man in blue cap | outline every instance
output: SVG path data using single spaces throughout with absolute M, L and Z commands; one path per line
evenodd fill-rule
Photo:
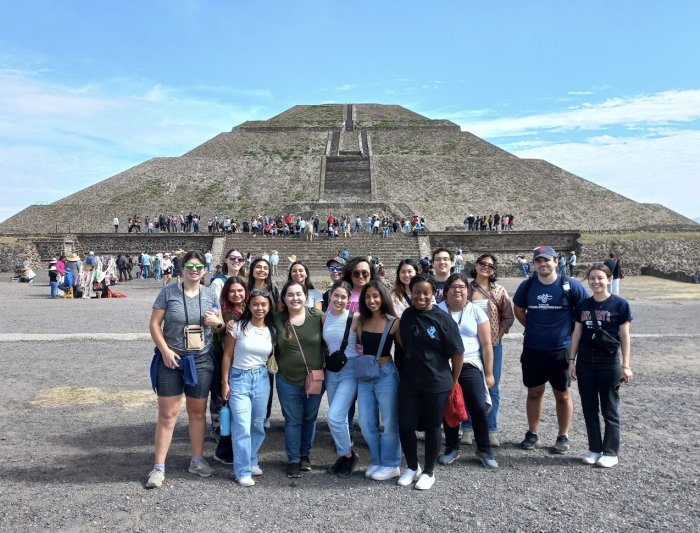
M 538 432 L 544 400 L 545 384 L 549 382 L 554 392 L 558 425 L 558 434 L 556 442 L 551 452 L 564 455 L 569 449 L 568 433 L 572 417 L 573 407 L 569 389 L 570 382 L 567 374 L 568 362 L 568 351 L 571 340 L 573 309 L 577 302 L 588 296 L 581 282 L 557 274 L 557 254 L 551 246 L 538 246 L 532 253 L 536 273 L 520 284 L 513 299 L 515 317 L 525 328 L 523 350 L 521 360 L 524 384 L 528 389 L 527 405 L 528 431 L 520 446 L 524 449 L 533 449 L 538 440 Z

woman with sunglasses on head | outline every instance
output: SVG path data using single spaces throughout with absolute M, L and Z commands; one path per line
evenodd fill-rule
M 445 282 L 445 299 L 437 306 L 450 315 L 458 327 L 464 348 L 463 363 L 459 379 L 463 397 L 472 424 L 477 447 L 476 456 L 486 468 L 495 469 L 499 466 L 492 455 L 489 437 L 487 414 L 491 400 L 487 389 L 494 384 L 493 369 L 493 355 L 489 320 L 485 312 L 467 299 L 468 283 L 463 274 L 452 274 Z M 451 464 L 460 458 L 459 449 L 459 425 L 451 428 L 445 419 L 443 421 L 446 442 L 445 451 L 438 459 L 439 463 L 445 465 Z
M 146 484 L 147 488 L 160 487 L 164 481 L 165 461 L 179 414 L 181 395 L 185 392 L 192 457 L 188 472 L 204 477 L 210 477 L 213 471 L 203 458 L 204 440 L 206 425 L 206 405 L 214 369 L 211 353 L 212 332 L 223 331 L 225 326 L 218 308 L 218 303 L 214 291 L 200 284 L 205 272 L 205 258 L 200 252 L 190 251 L 184 257 L 184 279 L 182 284 L 171 284 L 162 289 L 154 303 L 150 321 L 150 334 L 156 345 L 156 355 L 154 362 L 157 366 L 156 388 L 158 396 L 158 420 L 155 433 L 155 462 Z M 184 370 L 196 373 L 197 385 L 186 385 Z
M 392 346 L 399 327 L 388 290 L 382 282 L 373 279 L 363 286 L 360 298 L 360 318 L 358 326 L 357 336 L 362 346 L 363 357 L 378 357 L 379 375 L 375 380 L 358 380 L 358 400 L 360 428 L 371 453 L 370 465 L 365 474 L 369 478 L 380 481 L 394 478 L 400 476 L 401 453 L 397 413 L 398 409 L 398 398 L 399 376 L 391 354 Z M 380 345 L 386 329 L 388 331 L 383 346 Z M 384 427 L 380 431 L 380 419 Z
M 630 324 L 633 318 L 628 302 L 619 296 L 611 294 L 608 288 L 613 278 L 613 273 L 606 265 L 599 263 L 593 265 L 585 276 L 594 295 L 579 302 L 574 309 L 574 327 L 569 355 L 569 378 L 577 381 L 588 437 L 589 452 L 582 459 L 583 463 L 608 468 L 617 465 L 620 440 L 619 393 L 620 384 L 632 381 L 630 330 Z M 603 436 L 601 437 L 600 417 L 601 413 L 605 424 Z M 623 358 L 620 363 L 620 351 Z
M 503 355 L 502 338 L 507 333 L 514 322 L 514 316 L 512 302 L 506 289 L 501 285 L 496 283 L 498 263 L 494 254 L 486 253 L 478 257 L 471 272 L 472 281 L 468 285 L 467 299 L 482 310 L 489 319 L 493 354 L 493 370 L 494 384 L 489 390 L 492 406 L 488 416 L 488 427 L 490 446 L 495 447 L 500 447 L 500 439 L 498 433 L 498 421 L 500 410 L 500 394 L 499 387 L 502 369 Z M 474 438 L 471 421 L 470 419 L 461 426 L 464 433 L 463 440 L 466 444 L 472 444 Z
M 358 317 L 346 308 L 351 291 L 351 287 L 347 282 L 339 280 L 330 288 L 330 304 L 323 327 L 323 338 L 327 345 L 329 354 L 336 354 L 341 349 L 344 339 L 347 338 L 343 352 L 346 360 L 344 366 L 331 370 L 331 360 L 338 355 L 331 355 L 326 367 L 325 378 L 329 406 L 327 414 L 327 420 L 336 448 L 338 459 L 329 469 L 329 473 L 344 477 L 350 476 L 358 463 L 358 455 L 353 451 L 349 423 L 349 409 L 354 403 L 357 393 L 357 380 L 354 375 L 354 363 L 357 356 L 357 333 Z
M 400 318 L 403 313 L 411 304 L 411 295 L 409 287 L 410 280 L 418 274 L 418 267 L 415 261 L 411 259 L 403 259 L 397 267 L 395 280 L 391 296 L 392 304 L 396 313 L 397 318 Z
M 401 444 L 408 466 L 397 481 L 400 486 L 408 486 L 415 482 L 414 489 L 427 490 L 434 486 L 435 478 L 433 472 L 440 448 L 440 427 L 449 396 L 461 373 L 464 349 L 459 329 L 451 317 L 432 304 L 438 285 L 432 276 L 421 273 L 413 278 L 410 283 L 412 304 L 403 314 L 400 321 L 398 341 L 403 345 L 404 355 L 401 367 L 399 390 L 399 428 Z M 418 463 L 416 431 L 419 427 L 425 431 L 425 458 L 423 470 Z
M 307 296 L 306 307 L 314 307 L 317 309 L 322 310 L 323 296 L 321 292 L 315 289 L 313 284 L 311 281 L 308 268 L 301 261 L 295 261 L 290 266 L 288 273 L 288 281 L 294 280 L 295 281 L 304 284 L 307 290 Z
M 223 398 L 221 394 L 221 382 L 222 374 L 221 365 L 224 349 L 224 342 L 227 338 L 227 334 L 232 332 L 236 322 L 240 319 L 243 314 L 247 298 L 247 291 L 246 282 L 240 276 L 231 276 L 224 283 L 220 299 L 220 306 L 223 320 L 226 325 L 225 331 L 215 333 L 213 341 L 213 351 L 218 363 L 212 382 L 210 406 L 210 413 L 212 421 L 212 437 L 219 442 L 213 458 L 224 464 L 233 464 L 233 452 L 231 436 L 220 436 L 220 421 L 219 417 Z
M 228 277 L 239 276 L 245 279 L 246 275 L 245 259 L 242 253 L 237 248 L 232 248 L 225 253 L 223 257 L 224 261 L 222 267 L 222 274 L 213 278 L 209 286 L 215 290 L 217 297 L 221 296 L 223 286 Z
M 224 399 L 228 400 L 232 419 L 232 438 L 234 450 L 233 472 L 236 480 L 241 486 L 248 487 L 255 484 L 253 477 L 262 475 L 262 470 L 258 464 L 258 452 L 264 440 L 265 434 L 264 421 L 270 385 L 268 378 L 267 363 L 275 345 L 274 306 L 270 292 L 265 289 L 255 289 L 251 291 L 240 321 L 236 323 L 230 335 L 226 336 L 222 366 L 221 392 Z
M 316 422 L 322 394 L 305 394 L 305 382 L 309 371 L 323 369 L 324 363 L 321 347 L 322 329 L 325 316 L 320 310 L 305 307 L 306 287 L 302 284 L 292 280 L 285 284 L 281 293 L 281 312 L 277 313 L 275 319 L 277 346 L 276 356 L 279 370 L 277 374 L 277 391 L 285 423 L 285 450 L 287 458 L 286 475 L 291 478 L 299 478 L 301 472 L 311 471 L 310 452 L 315 436 Z
M 271 267 L 268 260 L 261 258 L 257 258 L 250 263 L 250 268 L 248 278 L 248 290 L 251 291 L 256 289 L 261 290 L 269 291 L 276 310 L 278 309 L 280 300 L 278 289 L 273 283 L 271 277 Z M 270 427 L 270 421 L 274 391 L 274 385 L 275 375 L 270 372 L 268 376 L 270 385 L 270 389 L 266 416 L 264 424 L 266 429 Z
M 351 285 L 352 289 L 350 298 L 347 305 L 348 310 L 355 312 L 359 312 L 360 300 L 360 293 L 363 287 L 371 280 L 378 279 L 376 275 L 373 263 L 364 257 L 356 257 L 349 260 L 346 264 L 343 271 L 342 279 Z

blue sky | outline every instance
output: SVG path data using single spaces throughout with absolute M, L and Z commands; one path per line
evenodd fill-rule
M 544 159 L 635 200 L 661 203 L 691 218 L 700 217 L 700 31 L 700 1 L 639 2 L 626 0 L 573 2 L 553 1 L 353 1 L 182 1 L 0 0 L 0 171 L 0 221 L 31 204 L 54 201 L 155 156 L 177 156 L 244 121 L 269 118 L 295 104 L 348 103 L 399 104 L 432 118 L 444 118 L 518 156 Z

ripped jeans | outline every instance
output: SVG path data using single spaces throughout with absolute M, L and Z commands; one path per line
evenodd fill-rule
M 249 370 L 231 369 L 229 379 L 230 391 L 229 404 L 232 420 L 232 439 L 234 454 L 233 472 L 237 480 L 251 475 L 253 466 L 258 465 L 258 452 L 264 440 L 265 434 L 264 423 L 270 387 L 266 365 Z

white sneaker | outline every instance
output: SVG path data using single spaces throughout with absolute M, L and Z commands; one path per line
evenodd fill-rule
M 434 475 L 430 476 L 424 473 L 419 478 L 417 482 L 415 483 L 414 488 L 418 490 L 429 490 L 435 484 L 435 479 Z
M 154 488 L 158 488 L 162 486 L 165 477 L 164 475 L 164 471 L 154 468 L 149 474 L 147 482 L 145 486 L 149 489 Z
M 381 481 L 388 480 L 400 476 L 400 471 L 399 467 L 380 467 L 369 477 L 374 480 Z
M 238 478 L 238 482 L 241 486 L 245 487 L 249 487 L 255 485 L 255 481 L 250 476 L 246 476 L 239 479 Z
M 254 465 L 251 470 L 252 472 L 252 476 L 261 476 L 263 475 L 263 471 L 258 465 Z
M 371 478 L 374 473 L 381 468 L 379 465 L 371 465 L 366 469 L 365 473 L 365 477 L 370 478 Z
M 618 464 L 618 457 L 610 455 L 603 455 L 595 462 L 596 466 L 605 468 L 609 468 L 613 467 Z
M 416 471 L 409 468 L 406 468 L 399 478 L 397 482 L 398 486 L 407 486 L 411 484 L 419 479 L 422 473 L 422 469 L 419 464 Z
M 582 458 L 582 462 L 585 464 L 590 465 L 595 465 L 597 461 L 601 458 L 603 454 L 598 452 L 588 451 L 586 455 Z
M 196 463 L 191 461 L 188 471 L 193 474 L 197 475 L 204 478 L 212 476 L 213 470 L 203 458 Z

